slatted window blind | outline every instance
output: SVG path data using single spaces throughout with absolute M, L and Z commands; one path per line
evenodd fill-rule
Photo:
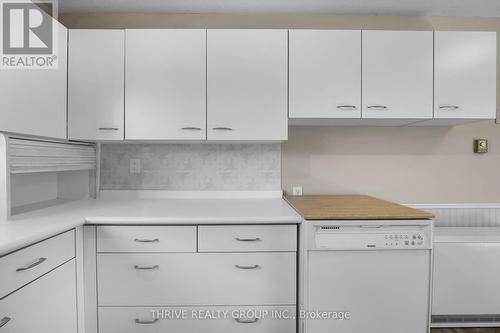
M 92 170 L 96 169 L 96 153 L 95 146 L 90 144 L 72 143 L 65 143 L 15 138 L 9 138 L 8 149 L 10 171 L 12 174 L 42 172 L 48 172 L 78 170 Z

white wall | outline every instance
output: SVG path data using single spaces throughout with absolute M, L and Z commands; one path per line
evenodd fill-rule
M 283 145 L 283 185 L 286 190 L 291 190 L 291 185 L 303 185 L 305 194 L 343 194 L 356 193 L 372 195 L 400 202 L 413 203 L 423 203 L 500 202 L 500 126 L 490 121 L 455 127 L 292 127 L 289 132 L 289 141 Z M 489 139 L 490 153 L 484 154 L 473 154 L 473 139 L 483 137 Z

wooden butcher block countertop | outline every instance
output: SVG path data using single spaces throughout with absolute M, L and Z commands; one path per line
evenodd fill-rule
M 286 200 L 307 220 L 366 220 L 429 219 L 435 218 L 433 214 L 369 196 L 359 195 L 310 195 L 306 196 L 286 196 Z

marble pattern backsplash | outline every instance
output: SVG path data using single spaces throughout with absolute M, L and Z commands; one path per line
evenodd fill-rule
M 105 144 L 101 145 L 100 186 L 102 190 L 281 190 L 281 144 L 271 144 Z M 137 174 L 130 172 L 130 159 L 140 159 L 141 172 Z

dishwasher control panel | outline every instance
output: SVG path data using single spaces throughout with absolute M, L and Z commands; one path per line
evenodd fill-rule
M 412 233 L 400 234 L 396 233 L 392 234 L 393 233 L 389 233 L 384 235 L 384 239 L 383 246 L 392 248 L 411 247 L 426 247 L 426 238 L 424 234 L 420 233 Z
M 353 227 L 326 227 L 318 226 L 314 233 L 314 249 L 321 250 L 394 250 L 431 249 L 431 236 L 430 227 L 423 226 L 407 227 L 403 228 L 399 227 L 383 227 L 375 228 Z

